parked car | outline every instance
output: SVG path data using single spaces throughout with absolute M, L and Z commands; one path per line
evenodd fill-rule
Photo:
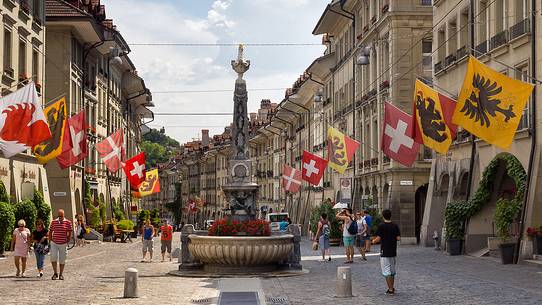
M 270 222 L 271 231 L 276 232 L 280 231 L 280 223 L 285 220 L 289 219 L 289 214 L 285 212 L 281 212 L 283 213 L 270 213 L 266 215 L 266 221 Z

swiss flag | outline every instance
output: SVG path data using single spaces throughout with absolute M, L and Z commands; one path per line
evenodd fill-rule
M 86 125 L 85 112 L 82 111 L 68 119 L 66 129 L 64 133 L 64 137 L 61 155 L 57 156 L 57 161 L 62 169 L 64 169 L 77 163 L 85 158 L 88 153 L 86 130 Z
M 121 167 L 122 159 L 124 159 L 125 152 L 124 148 L 123 137 L 123 133 L 122 129 L 119 129 L 105 139 L 99 143 L 95 145 L 97 151 L 99 155 L 102 159 L 106 166 L 112 173 L 116 173 Z
M 419 150 L 420 144 L 414 141 L 414 140 L 410 135 L 412 134 L 413 124 L 412 117 L 389 103 L 385 103 L 385 109 L 384 122 L 381 145 L 381 149 L 387 156 L 405 166 L 411 167 L 417 156 Z
M 303 151 L 302 162 L 302 179 L 314 185 L 318 185 L 324 173 L 324 171 L 327 165 L 328 161 L 316 155 L 310 153 L 306 151 Z
M 126 161 L 123 167 L 125 173 L 132 187 L 132 188 L 136 189 L 145 180 L 146 176 L 145 157 L 144 151 L 139 154 Z
M 284 190 L 293 193 L 297 193 L 299 190 L 302 182 L 301 171 L 291 167 L 287 165 L 283 165 L 283 170 L 282 183 Z
M 29 84 L 8 95 L 0 98 L 0 149 L 3 153 L 5 158 L 9 158 L 51 138 L 51 132 L 43 112 L 41 104 L 34 83 L 30 82 Z

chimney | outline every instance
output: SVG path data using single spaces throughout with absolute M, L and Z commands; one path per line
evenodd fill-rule
M 209 130 L 205 129 L 202 129 L 202 139 L 201 143 L 204 148 L 208 148 L 209 146 Z

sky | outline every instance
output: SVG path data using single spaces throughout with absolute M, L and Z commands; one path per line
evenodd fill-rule
M 321 43 L 321 37 L 312 35 L 312 31 L 329 0 L 101 0 L 106 7 L 106 16 L 112 19 L 128 44 L 164 43 Z M 131 45 L 130 57 L 153 95 L 155 107 L 150 109 L 155 113 L 174 112 L 233 112 L 233 91 L 236 74 L 231 68 L 231 60 L 236 58 L 237 46 L 159 46 Z M 251 61 L 250 69 L 245 75 L 249 98 L 248 104 L 249 112 L 256 112 L 262 99 L 269 99 L 273 102 L 280 102 L 284 96 L 284 90 L 254 91 L 250 89 L 270 89 L 290 87 L 309 65 L 325 51 L 322 45 L 304 46 L 245 46 L 245 57 Z M 220 134 L 233 118 L 229 116 L 156 116 L 154 121 L 148 124 L 152 128 L 166 127 L 166 134 L 182 143 L 201 137 L 201 129 L 209 129 L 211 135 Z M 183 91 L 188 90 L 232 90 L 226 92 L 186 93 L 166 94 L 159 91 Z

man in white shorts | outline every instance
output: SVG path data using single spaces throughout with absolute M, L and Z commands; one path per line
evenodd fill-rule
M 50 225 L 49 231 L 50 249 L 50 258 L 54 272 L 51 280 L 64 280 L 63 274 L 67 253 L 67 245 L 72 236 L 73 232 L 72 226 L 71 222 L 64 217 L 64 210 L 60 209 L 57 212 L 58 218 L 52 221 Z M 57 268 L 57 262 L 59 265 L 59 274 Z

